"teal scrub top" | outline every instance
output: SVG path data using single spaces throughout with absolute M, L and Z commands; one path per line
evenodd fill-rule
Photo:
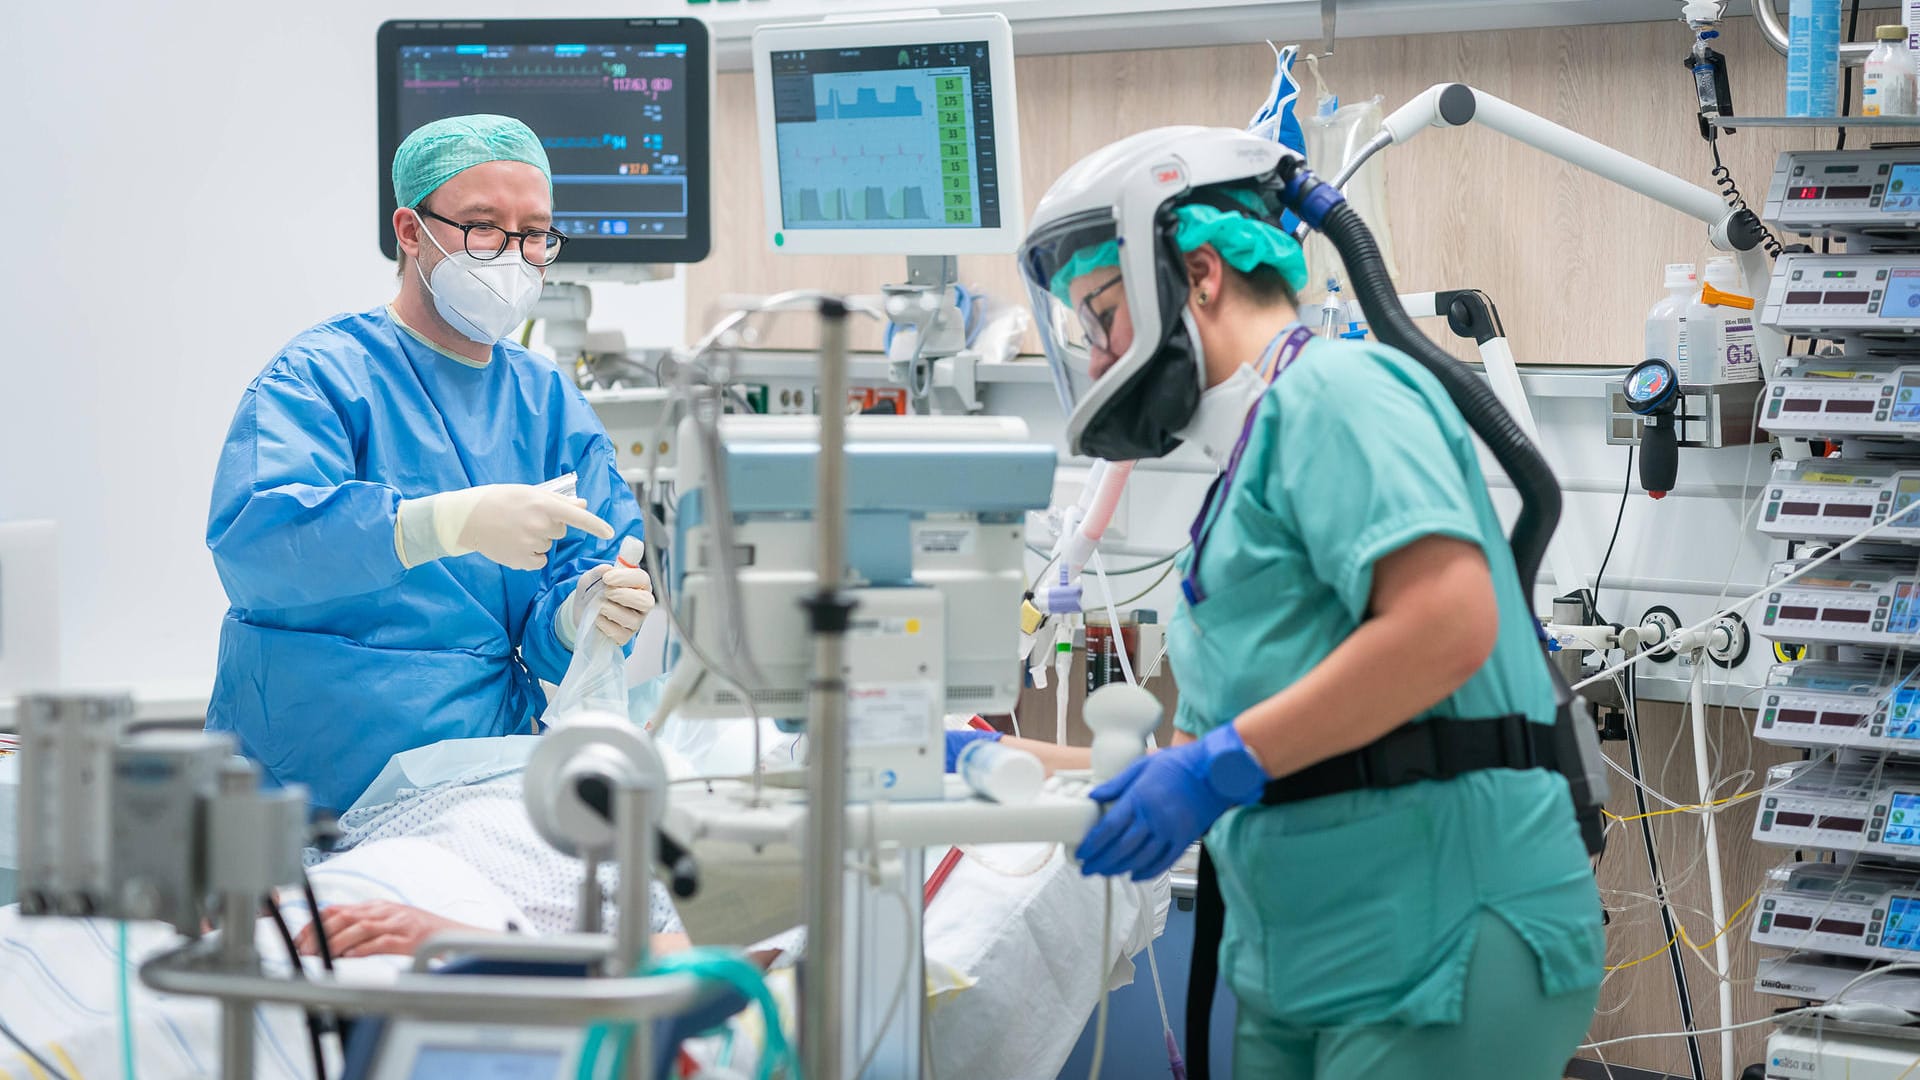
M 1376 344 L 1315 339 L 1257 403 L 1240 468 L 1219 502 L 1197 574 L 1207 599 L 1196 608 L 1183 601 L 1170 620 L 1169 648 L 1181 694 L 1175 726 L 1197 737 L 1290 686 L 1322 661 L 1366 618 L 1376 561 L 1418 539 L 1437 534 L 1476 543 L 1488 559 L 1502 620 L 1494 649 L 1483 669 L 1423 719 L 1430 722 L 1521 713 L 1550 726 L 1555 708 L 1545 661 L 1466 422 L 1432 374 L 1398 351 Z M 1457 1022 L 1478 915 L 1490 910 L 1507 921 L 1532 949 L 1547 994 L 1594 987 L 1602 977 L 1604 943 L 1598 895 L 1563 777 L 1554 772 L 1498 770 L 1384 790 L 1353 791 L 1290 805 L 1241 809 L 1222 818 L 1208 834 L 1228 908 L 1221 968 L 1244 1008 L 1305 1027 L 1360 1023 Z

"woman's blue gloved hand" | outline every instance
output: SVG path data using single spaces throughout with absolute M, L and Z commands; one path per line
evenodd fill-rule
M 1100 820 L 1087 834 L 1075 853 L 1085 875 L 1129 875 L 1136 881 L 1150 880 L 1169 869 L 1184 850 L 1228 810 L 1259 801 L 1268 778 L 1231 723 L 1214 729 L 1198 741 L 1166 749 L 1134 761 L 1123 773 L 1089 792 L 1092 799 L 1107 805 Z
M 955 772 L 958 757 L 963 748 L 971 743 L 982 740 L 997 741 L 1003 737 L 1003 733 L 996 731 L 967 728 L 958 730 L 950 730 L 945 733 L 945 772 L 950 773 Z

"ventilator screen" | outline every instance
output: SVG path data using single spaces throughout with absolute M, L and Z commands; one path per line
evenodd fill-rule
M 993 86 L 987 41 L 784 51 L 772 54 L 771 69 L 782 227 L 787 230 L 900 229 L 997 229 L 1001 223 L 1000 187 L 994 128 Z

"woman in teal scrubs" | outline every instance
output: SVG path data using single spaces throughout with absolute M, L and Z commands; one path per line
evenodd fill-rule
M 1273 169 L 1273 144 L 1221 129 L 1152 131 L 1101 150 L 1070 170 L 1043 199 L 1021 259 L 1071 413 L 1068 438 L 1075 451 L 1115 459 L 1155 456 L 1192 441 L 1222 470 L 1194 525 L 1168 644 L 1180 692 L 1175 743 L 1092 792 L 1105 811 L 1077 852 L 1087 874 L 1158 876 L 1203 832 L 1227 908 L 1221 970 L 1237 998 L 1236 1077 L 1557 1079 L 1587 1030 L 1603 972 L 1602 911 L 1563 775 L 1542 767 L 1474 767 L 1450 778 L 1381 785 L 1327 780 L 1383 740 L 1444 755 L 1470 728 L 1547 735 L 1555 704 L 1533 622 L 1465 420 L 1430 373 L 1399 351 L 1371 343 L 1320 340 L 1299 323 L 1294 294 L 1306 279 L 1304 258 L 1256 181 Z M 1084 351 L 1087 375 L 1062 359 Z

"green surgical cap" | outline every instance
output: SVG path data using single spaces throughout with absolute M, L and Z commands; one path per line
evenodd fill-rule
M 478 114 L 446 118 L 426 124 L 410 133 L 396 151 L 392 167 L 392 181 L 397 205 L 413 208 L 452 177 L 473 166 L 495 161 L 518 161 L 538 168 L 551 185 L 551 170 L 545 150 L 533 132 L 519 120 L 502 115 Z
M 1176 246 L 1185 253 L 1204 245 L 1211 245 L 1228 265 L 1245 274 L 1263 265 L 1277 269 L 1296 293 L 1307 285 L 1308 275 L 1304 251 L 1298 242 L 1277 227 L 1266 222 L 1201 204 L 1189 204 L 1176 207 Z M 1101 268 L 1120 265 L 1118 240 L 1111 240 L 1076 251 L 1053 277 L 1049 289 L 1064 303 L 1070 304 L 1070 282 Z M 1247 191 L 1228 189 L 1223 193 L 1257 213 L 1266 212 L 1257 195 Z

